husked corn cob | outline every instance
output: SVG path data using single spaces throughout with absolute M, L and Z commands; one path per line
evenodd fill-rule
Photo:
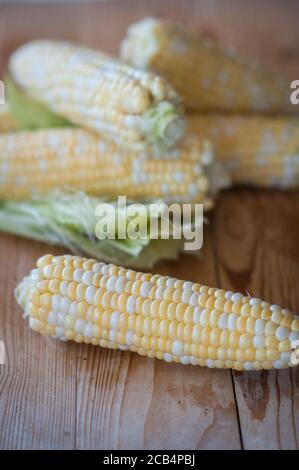
M 16 124 L 13 118 L 7 105 L 1 105 L 0 103 L 0 133 L 9 132 L 14 131 L 16 128 Z
M 242 295 L 164 276 L 146 274 L 89 259 L 68 255 L 55 257 L 47 255 L 37 260 L 37 268 L 17 286 L 16 295 L 19 304 L 23 307 L 31 328 L 40 333 L 61 339 L 72 340 L 110 348 L 133 351 L 145 356 L 186 364 L 241 370 L 278 369 L 294 365 L 291 359 L 292 347 L 298 347 L 299 333 L 299 317 L 275 305 Z
M 9 69 L 13 80 L 31 97 L 43 103 L 56 113 L 67 118 L 72 122 L 95 131 L 121 146 L 140 151 L 149 143 L 170 147 L 181 138 L 185 130 L 185 123 L 181 99 L 165 80 L 155 75 L 122 64 L 117 60 L 102 53 L 60 41 L 33 41 L 19 48 L 10 58 Z
M 205 203 L 208 209 L 212 203 L 211 194 L 214 190 L 215 182 L 210 168 L 213 162 L 213 155 L 209 143 L 191 138 L 186 140 L 181 149 L 171 150 L 165 153 L 138 153 L 120 150 L 115 144 L 109 143 L 81 129 L 67 128 L 31 132 L 27 131 L 0 135 L 0 199 L 23 199 L 35 194 L 45 194 L 54 189 L 65 189 L 82 190 L 91 195 L 116 197 L 121 194 L 131 198 L 151 199 L 160 197 L 166 201 L 189 202 L 193 201 Z
M 291 105 L 289 83 L 261 66 L 237 57 L 231 51 L 222 49 L 215 43 L 209 39 L 199 38 L 188 33 L 173 24 L 152 18 L 147 18 L 130 26 L 121 47 L 121 57 L 132 65 L 152 70 L 167 78 L 184 99 L 188 108 L 201 110 L 214 110 L 238 112 L 248 112 L 252 111 L 261 112 L 293 112 L 295 107 Z
M 299 119 L 289 117 L 271 117 L 254 115 L 250 116 L 212 115 L 190 114 L 188 122 L 190 131 L 202 138 L 211 138 L 215 148 L 215 155 L 230 173 L 233 183 L 238 184 L 246 184 L 263 187 L 291 188 L 299 186 Z

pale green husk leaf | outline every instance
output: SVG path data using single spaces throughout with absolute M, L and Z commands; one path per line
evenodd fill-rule
M 5 81 L 8 105 L 11 113 L 17 125 L 18 130 L 32 130 L 52 128 L 71 127 L 72 125 L 68 120 L 54 113 L 42 104 L 30 98 L 14 84 L 11 78 L 7 77 Z
M 129 239 L 118 239 L 116 234 L 116 239 L 107 239 L 99 240 L 95 235 L 95 227 L 98 219 L 95 215 L 95 208 L 102 202 L 108 202 L 104 199 L 88 196 L 84 192 L 70 193 L 63 193 L 55 190 L 46 196 L 37 196 L 25 201 L 0 201 L 0 230 L 6 232 L 56 245 L 64 246 L 73 253 L 80 253 L 109 262 L 137 268 L 150 268 L 162 259 L 176 259 L 183 248 L 184 240 L 164 239 L 150 239 L 149 233 L 145 238 Z M 148 220 L 144 220 L 143 224 L 148 225 Z

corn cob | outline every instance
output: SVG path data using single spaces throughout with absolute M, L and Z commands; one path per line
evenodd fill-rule
M 198 38 L 169 23 L 151 18 L 147 18 L 137 23 L 131 25 L 121 47 L 121 57 L 132 65 L 152 70 L 167 78 L 184 99 L 187 107 L 192 109 L 240 112 L 293 112 L 295 108 L 290 102 L 290 88 L 289 83 L 261 66 L 237 57 L 229 50 L 223 50 L 215 43 L 209 39 Z
M 8 132 L 13 131 L 16 129 L 16 124 L 13 117 L 12 116 L 9 109 L 6 105 L 1 105 L 0 103 L 0 133 Z
M 122 151 L 113 144 L 105 141 L 81 129 L 66 128 L 64 129 L 41 130 L 33 132 L 27 131 L 0 135 L 0 199 L 24 199 L 36 194 L 45 194 L 54 189 L 62 189 L 82 190 L 91 195 L 115 197 L 119 195 L 125 195 L 130 198 L 152 199 L 161 197 L 166 201 L 189 202 L 193 201 L 206 203 L 206 208 L 211 207 L 215 183 L 211 168 L 213 161 L 213 155 L 209 143 L 190 138 L 186 140 L 181 150 L 170 150 L 165 154 L 155 153 L 151 154 Z
M 169 147 L 181 138 L 185 129 L 185 124 L 181 99 L 165 80 L 152 74 L 132 68 L 102 53 L 62 42 L 54 41 L 33 41 L 21 47 L 10 57 L 9 68 L 13 80 L 32 98 L 46 105 L 54 112 L 69 119 L 73 123 L 83 126 L 104 136 L 117 144 L 137 151 L 145 148 L 147 143 L 158 144 Z
M 284 368 L 292 365 L 291 360 L 292 347 L 299 339 L 299 317 L 275 305 L 242 295 L 164 276 L 146 274 L 89 259 L 68 255 L 55 257 L 46 255 L 37 261 L 37 268 L 19 284 L 16 290 L 17 300 L 24 310 L 32 329 L 46 335 L 116 349 L 133 351 L 145 356 L 186 364 L 241 370 Z
M 233 183 L 238 184 L 246 184 L 255 186 L 266 187 L 291 188 L 299 186 L 299 119 L 285 117 L 249 116 L 212 115 L 190 114 L 188 122 L 190 130 L 200 138 L 211 138 L 215 147 L 215 153 L 217 157 L 230 173 Z

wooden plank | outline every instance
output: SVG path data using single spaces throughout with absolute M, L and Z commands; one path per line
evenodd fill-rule
M 298 312 L 299 308 L 298 290 L 299 266 L 298 228 L 298 193 L 256 192 L 247 190 L 229 191 L 222 198 L 215 213 L 215 229 L 214 233 L 221 287 L 252 295 Z M 254 373 L 234 373 L 234 379 L 244 447 L 248 449 L 298 449 L 299 409 L 299 390 L 298 369 L 291 371 L 277 371 Z
M 4 341 L 6 349 L 6 365 L 0 365 L 0 449 L 33 449 L 74 448 L 75 442 L 76 366 L 75 345 L 52 341 L 36 334 L 27 327 L 14 298 L 14 290 L 16 285 L 29 270 L 33 268 L 36 258 L 50 250 L 46 245 L 2 235 L 0 239 L 0 257 L 2 261 L 2 268 L 0 272 L 0 296 L 1 300 L 0 329 L 0 340 Z
M 112 351 L 101 351 L 92 347 L 85 347 L 83 355 L 78 363 L 78 383 L 76 444 L 78 448 L 91 449 L 103 448 L 116 449 L 175 449 L 240 448 L 238 424 L 230 373 L 226 371 L 219 371 L 189 366 L 180 366 L 152 360 L 128 353 L 123 353 Z M 211 234 L 207 228 L 203 253 L 200 260 L 186 255 L 180 262 L 161 264 L 155 271 L 195 281 L 208 283 L 215 285 L 214 259 L 210 242 Z

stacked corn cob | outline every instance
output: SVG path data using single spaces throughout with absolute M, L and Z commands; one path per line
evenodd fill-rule
M 133 199 L 147 199 L 160 198 L 168 201 L 204 203 L 207 210 L 212 206 L 216 180 L 210 175 L 215 167 L 212 151 L 208 142 L 190 138 L 185 140 L 179 150 L 169 150 L 165 152 L 155 151 L 134 153 L 120 149 L 115 145 L 81 129 L 70 129 L 66 128 L 0 135 L 0 164 L 1 168 L 0 199 L 24 199 L 36 194 L 45 194 L 54 189 L 63 189 L 82 190 L 91 195 L 115 197 L 121 194 Z M 223 184 L 222 173 L 220 173 L 219 185 Z M 213 180 L 213 186 L 209 180 Z
M 0 133 L 5 133 L 13 131 L 16 129 L 16 124 L 14 119 L 8 107 L 8 106 L 0 104 Z
M 0 144 L 5 167 L 9 169 L 8 160 L 14 161 L 5 177 L 1 191 L 5 192 L 10 184 L 17 180 L 18 185 L 11 197 L 28 197 L 30 191 L 44 192 L 58 186 L 64 186 L 82 189 L 92 194 L 115 196 L 119 190 L 130 197 L 148 198 L 159 197 L 166 200 L 206 202 L 206 207 L 211 206 L 210 194 L 217 188 L 228 184 L 227 174 L 214 164 L 210 165 L 213 157 L 208 143 L 189 137 L 173 150 L 167 150 L 181 138 L 185 128 L 185 122 L 181 100 L 168 83 L 155 75 L 126 66 L 101 53 L 62 42 L 48 41 L 35 41 L 20 48 L 10 58 L 10 72 L 13 80 L 27 96 L 45 104 L 53 111 L 66 117 L 73 123 L 82 125 L 101 134 L 96 142 L 95 136 L 83 131 L 66 129 L 14 136 L 15 145 L 12 150 L 10 140 L 3 138 Z M 45 182 L 39 176 L 49 168 L 49 180 Z M 47 145 L 47 151 L 41 152 L 42 145 Z M 45 155 L 38 163 L 38 155 Z M 104 142 L 106 138 L 114 143 Z M 66 171 L 61 174 L 62 165 Z
M 237 57 L 229 51 L 219 48 L 217 44 L 208 39 L 199 39 L 168 22 L 151 18 L 147 18 L 130 26 L 127 35 L 122 44 L 120 54 L 123 59 L 138 67 L 153 70 L 169 80 L 184 99 L 187 108 L 203 111 L 255 112 L 293 112 L 295 107 L 290 104 L 290 88 L 288 82 L 282 79 L 271 72 L 256 64 Z
M 58 41 L 35 41 L 24 45 L 11 56 L 9 64 L 10 74 L 15 83 L 25 91 L 27 95 L 48 106 L 52 111 L 67 118 L 72 122 L 96 132 L 119 145 L 137 151 L 144 150 L 149 143 L 170 147 L 180 140 L 184 133 L 185 123 L 181 98 L 165 80 L 153 74 L 129 67 L 102 53 Z
M 189 136 L 172 148 L 184 136 L 185 120 L 181 99 L 166 81 L 152 74 L 129 67 L 101 53 L 64 43 L 52 41 L 35 41 L 20 48 L 10 57 L 9 68 L 8 94 L 11 108 L 22 131 L 0 136 L 0 222 L 2 230 L 60 244 L 77 251 L 81 244 L 83 252 L 109 260 L 119 260 L 134 266 L 144 259 L 144 266 L 151 266 L 150 253 L 155 262 L 162 257 L 177 257 L 183 246 L 171 240 L 169 249 L 148 240 L 124 243 L 116 239 L 113 252 L 113 245 L 95 239 L 94 224 L 85 223 L 62 223 L 52 212 L 58 208 L 64 218 L 69 195 L 72 207 L 67 216 L 83 210 L 81 218 L 90 220 L 93 208 L 105 200 L 125 195 L 132 200 L 162 200 L 166 202 L 195 202 L 204 204 L 205 209 L 211 209 L 216 191 L 230 182 L 226 172 L 215 162 L 209 142 Z M 73 124 L 86 128 L 69 127 Z M 80 203 L 81 197 L 87 204 Z
M 187 108 L 196 111 L 188 116 L 189 126 L 193 132 L 202 138 L 210 138 L 215 145 L 216 155 L 227 167 L 234 183 L 266 187 L 290 188 L 298 185 L 298 120 L 283 116 L 284 113 L 294 113 L 297 108 L 290 103 L 290 86 L 287 82 L 259 65 L 243 60 L 220 48 L 210 40 L 197 38 L 175 26 L 165 21 L 149 18 L 131 26 L 121 46 L 121 57 L 136 66 L 156 71 L 169 80 L 183 97 Z M 280 117 L 274 118 L 269 115 L 280 112 Z M 210 114 L 202 114 L 206 110 Z
M 21 282 L 16 291 L 16 297 L 29 319 L 29 324 L 32 329 L 45 335 L 117 349 L 134 351 L 141 355 L 186 364 L 241 370 L 279 369 L 294 365 L 291 360 L 292 344 L 299 340 L 299 317 L 275 305 L 241 295 L 163 276 L 142 273 L 80 257 L 47 255 L 37 260 L 37 267 Z
M 225 115 L 189 114 L 188 125 L 192 132 L 202 138 L 210 138 L 214 145 L 217 157 L 230 173 L 233 183 L 240 185 L 245 184 L 263 187 L 291 188 L 299 186 L 299 119 L 285 117 Z

